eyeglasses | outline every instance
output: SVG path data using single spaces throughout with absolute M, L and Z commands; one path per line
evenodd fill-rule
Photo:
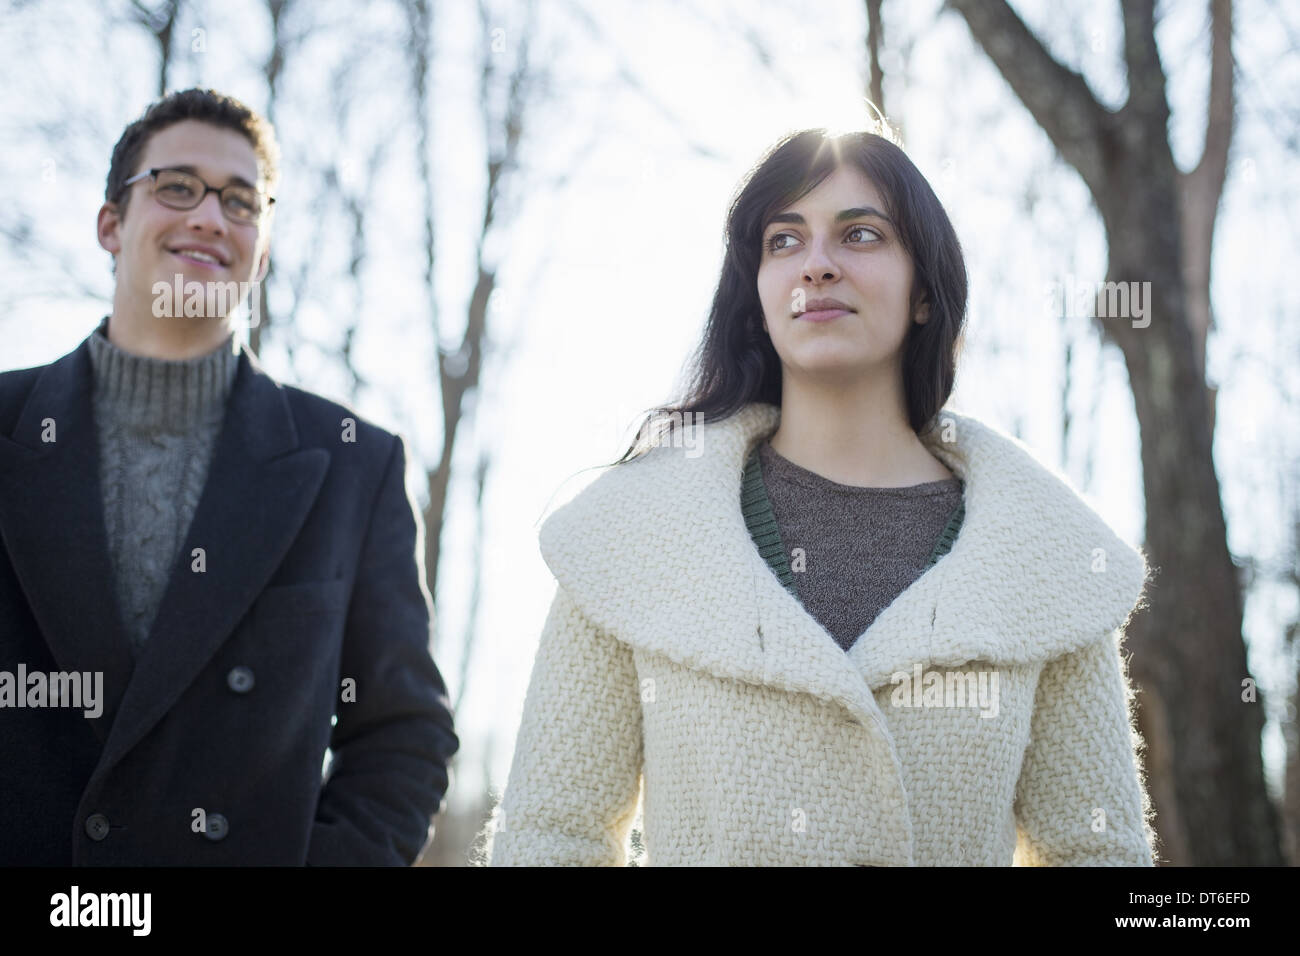
M 122 194 L 133 184 L 147 178 L 153 178 L 152 194 L 162 205 L 179 210 L 188 210 L 197 207 L 209 192 L 217 192 L 224 215 L 231 221 L 246 224 L 257 224 L 263 213 L 275 200 L 252 187 L 233 183 L 219 189 L 209 185 L 197 175 L 179 169 L 153 168 L 123 182 Z

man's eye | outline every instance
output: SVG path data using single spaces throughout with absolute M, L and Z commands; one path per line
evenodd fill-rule
M 247 212 L 255 212 L 257 208 L 255 202 L 247 198 L 240 196 L 233 196 L 228 199 L 228 204 L 234 208 Z
M 176 196 L 190 195 L 193 191 L 189 186 L 179 183 L 170 183 L 160 186 L 161 190 Z

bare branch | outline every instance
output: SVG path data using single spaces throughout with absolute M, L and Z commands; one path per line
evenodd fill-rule
M 883 73 L 880 62 L 880 51 L 883 41 L 882 0 L 866 0 L 868 31 L 866 39 L 869 71 L 869 98 L 882 115 L 886 114 L 883 90 Z
M 1129 96 L 1120 113 L 1139 117 L 1146 121 L 1159 116 L 1169 117 L 1169 110 L 1166 96 L 1167 80 L 1160 62 L 1155 36 L 1154 0 L 1122 0 L 1124 35 L 1124 57 L 1127 67 Z
M 166 0 L 153 10 L 139 0 L 132 0 L 133 13 L 130 20 L 148 30 L 154 37 L 159 46 L 160 56 L 158 75 L 158 96 L 162 97 L 167 92 L 167 81 L 171 58 L 173 34 L 180 7 L 180 0 Z
M 1110 114 L 1095 98 L 1081 75 L 1057 61 L 1004 0 L 946 0 L 945 6 L 962 14 L 975 38 L 1015 93 L 1067 162 L 1076 169 L 1095 195 L 1106 189 L 1106 165 L 1102 145 Z
M 484 450 L 480 454 L 474 475 L 475 491 L 475 528 L 471 564 L 472 583 L 467 618 L 463 635 L 457 692 L 453 707 L 457 713 L 461 710 L 469 680 L 473 650 L 476 642 L 481 601 L 483 573 L 483 548 L 486 536 L 484 503 L 486 483 L 490 465 L 490 455 Z
M 1213 320 L 1210 293 L 1210 275 L 1213 232 L 1226 177 L 1228 157 L 1234 122 L 1234 69 L 1232 49 L 1232 0 L 1210 0 L 1211 34 L 1211 71 L 1204 152 L 1196 167 L 1190 172 L 1179 176 L 1184 278 L 1188 299 L 1188 322 L 1192 331 L 1198 367 L 1204 375 L 1206 342 Z
M 613 58 L 617 65 L 617 75 L 621 83 L 639 95 L 671 126 L 677 129 L 690 150 L 699 156 L 712 160 L 721 160 L 720 155 L 684 128 L 682 120 L 627 66 L 628 58 L 616 52 Z M 574 18 L 586 28 L 594 40 L 600 45 L 613 48 L 614 44 L 601 26 L 581 3 L 570 2 L 566 6 Z
M 416 155 L 419 177 L 423 189 L 424 271 L 423 276 L 427 311 L 436 347 L 442 347 L 435 280 L 436 240 L 433 183 L 430 155 L 432 137 L 430 107 L 430 50 L 433 10 L 428 0 L 407 0 L 405 7 L 409 35 L 406 52 L 410 68 L 416 133 Z

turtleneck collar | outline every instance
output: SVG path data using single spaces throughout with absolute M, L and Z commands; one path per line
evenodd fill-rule
M 122 350 L 107 338 L 107 315 L 89 339 L 89 351 L 94 372 L 96 405 L 110 410 L 117 420 L 137 426 L 181 432 L 221 418 L 238 368 L 239 354 L 233 347 L 233 333 L 219 346 L 207 354 L 189 360 L 167 360 L 135 355 Z

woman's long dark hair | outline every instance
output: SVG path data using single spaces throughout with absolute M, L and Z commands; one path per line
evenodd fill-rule
M 648 411 L 631 446 L 616 464 L 626 463 L 648 450 L 692 412 L 695 421 L 712 422 L 726 418 L 753 401 L 780 405 L 782 390 L 781 362 L 763 325 L 763 314 L 757 286 L 763 232 L 771 217 L 811 191 L 841 164 L 853 164 L 876 185 L 915 271 L 909 306 L 912 316 L 921 303 L 929 302 L 929 320 L 923 324 L 912 323 L 903 342 L 903 381 L 910 426 L 918 434 L 928 426 L 952 392 L 967 300 L 967 274 L 955 229 L 928 182 L 903 151 L 887 138 L 865 131 L 832 136 L 823 128 L 793 132 L 772 147 L 746 177 L 729 207 L 724 262 L 701 344 L 692 359 L 685 397 L 677 403 Z

